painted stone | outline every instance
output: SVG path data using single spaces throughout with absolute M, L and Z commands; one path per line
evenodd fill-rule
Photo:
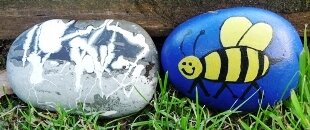
M 154 94 L 157 83 L 158 60 L 156 48 L 150 36 L 139 25 L 129 22 L 121 20 L 87 21 L 80 21 L 55 19 L 38 24 L 21 34 L 15 41 L 9 51 L 7 62 L 7 68 L 9 81 L 16 95 L 25 102 L 29 102 L 36 107 L 44 109 L 53 110 L 59 105 L 67 109 L 82 108 L 87 112 L 102 112 L 102 117 L 118 117 L 139 111 L 148 104 Z
M 244 7 L 238 7 L 210 12 L 194 17 L 176 27 L 166 40 L 161 53 L 161 60 L 164 71 L 168 71 L 170 80 L 176 89 L 191 99 L 195 99 L 196 91 L 197 90 L 200 102 L 208 106 L 213 109 L 222 111 L 232 108 L 239 108 L 238 110 L 251 112 L 258 109 L 261 103 L 262 108 L 268 105 L 273 105 L 277 102 L 288 98 L 290 91 L 297 86 L 299 77 L 299 56 L 302 50 L 302 45 L 298 34 L 291 24 L 287 20 L 276 14 L 266 10 L 256 8 Z

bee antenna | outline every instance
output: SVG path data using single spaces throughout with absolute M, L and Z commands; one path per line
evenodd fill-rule
M 193 54 L 196 55 L 195 53 L 196 47 L 197 42 L 200 37 L 200 36 L 205 34 L 205 30 L 201 30 L 199 34 L 196 38 L 193 46 Z
M 187 36 L 192 32 L 190 31 L 188 32 L 184 35 L 184 36 L 180 46 L 180 49 L 184 57 L 185 56 L 186 56 L 185 52 L 183 51 L 184 41 L 186 36 Z
M 181 43 L 180 49 L 182 53 L 183 56 L 186 56 L 183 50 L 184 39 L 186 38 L 184 38 Z

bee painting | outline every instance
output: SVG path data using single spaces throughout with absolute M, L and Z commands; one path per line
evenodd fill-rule
M 262 22 L 252 23 L 247 17 L 230 17 L 224 21 L 220 29 L 220 40 L 222 48 L 211 51 L 199 59 L 193 54 L 188 56 L 187 57 L 183 51 L 184 58 L 179 61 L 178 66 L 178 70 L 185 78 L 193 80 L 188 92 L 191 93 L 195 87 L 200 87 L 204 94 L 216 98 L 226 89 L 231 93 L 234 98 L 244 99 L 250 90 L 254 87 L 258 92 L 260 100 L 263 96 L 263 91 L 260 86 L 256 81 L 266 75 L 270 67 L 270 58 L 264 51 L 271 42 L 273 34 L 273 28 L 269 24 Z M 241 95 L 237 96 L 227 84 L 234 84 L 236 83 L 247 83 L 249 84 Z M 205 86 L 202 80 L 209 80 L 209 81 L 222 83 L 221 85 L 214 95 L 209 95 L 208 86 Z M 197 40 L 207 34 L 202 29 L 196 38 L 193 44 L 193 49 L 196 49 Z M 179 49 L 183 50 L 184 38 Z
M 234 8 L 227 8 L 201 14 L 191 18 L 177 26 L 173 30 L 166 39 L 161 50 L 161 62 L 163 71 L 170 73 L 168 77 L 170 82 L 175 89 L 183 95 L 191 99 L 196 100 L 210 108 L 217 110 L 226 110 L 236 108 L 241 111 L 256 111 L 257 109 L 275 105 L 279 101 L 285 100 L 290 96 L 290 92 L 298 86 L 298 82 L 300 78 L 300 68 L 299 59 L 302 53 L 302 43 L 298 32 L 290 22 L 275 13 L 263 9 L 248 7 L 236 7 Z

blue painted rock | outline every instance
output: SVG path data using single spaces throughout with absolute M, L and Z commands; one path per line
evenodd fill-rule
M 121 20 L 87 21 L 61 20 L 57 19 L 48 21 L 36 25 L 23 33 L 16 39 L 9 51 L 7 61 L 7 68 L 9 81 L 16 95 L 24 101 L 42 109 L 55 110 L 55 106 L 59 105 L 67 109 L 76 108 L 82 106 L 86 112 L 102 112 L 101 116 L 110 117 L 117 117 L 136 112 L 140 110 L 149 103 L 154 93 L 157 82 L 156 73 L 158 70 L 157 52 L 152 40 L 148 34 L 139 26 L 133 23 Z
M 289 96 L 291 90 L 297 86 L 299 77 L 298 73 L 299 69 L 299 56 L 302 50 L 302 45 L 298 33 L 288 21 L 274 13 L 262 9 L 242 7 L 209 12 L 192 18 L 178 26 L 167 38 L 163 47 L 161 59 L 164 70 L 169 72 L 169 79 L 174 85 L 176 89 L 191 99 L 195 99 L 196 89 L 198 93 L 200 102 L 216 110 L 225 110 L 238 107 L 244 102 L 246 102 L 238 109 L 242 111 L 256 111 L 259 107 L 259 100 L 263 108 L 268 105 L 273 105 L 278 101 L 285 99 Z

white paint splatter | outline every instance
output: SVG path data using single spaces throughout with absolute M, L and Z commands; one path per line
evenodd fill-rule
M 140 76 L 143 69 L 145 68 L 144 65 L 137 65 L 134 70 L 132 74 L 131 75 L 133 76 L 130 76 L 134 79 L 138 79 Z
M 100 89 L 102 89 L 101 85 L 101 81 L 102 75 L 104 69 L 101 64 L 102 63 L 97 60 L 98 58 L 98 54 L 96 50 L 92 45 L 98 41 L 98 39 L 101 35 L 104 30 L 105 27 L 109 21 L 110 20 L 107 20 L 100 26 L 98 30 L 95 31 L 90 37 L 88 41 L 86 39 L 82 40 L 80 39 L 82 38 L 77 37 L 71 40 L 74 40 L 73 42 L 71 41 L 69 45 L 73 48 L 69 51 L 75 50 L 75 54 L 70 56 L 72 61 L 76 63 L 75 71 L 76 77 L 76 87 L 75 91 L 80 93 L 81 96 L 81 89 L 82 85 L 80 80 L 82 76 L 84 70 L 86 70 L 86 72 L 91 73 L 95 72 L 97 77 L 99 80 Z M 103 44 L 100 48 L 105 48 Z M 103 90 L 101 90 L 101 95 L 103 95 Z M 91 27 L 91 28 L 96 29 L 98 28 L 95 28 Z M 80 51 L 82 51 L 81 55 Z M 79 32 L 81 31 L 76 31 Z M 88 55 L 85 54 L 87 53 Z
M 43 65 L 51 54 L 59 52 L 63 46 L 63 41 L 69 41 L 70 50 L 69 52 L 70 60 L 75 63 L 74 71 L 75 73 L 75 92 L 79 93 L 76 103 L 80 99 L 82 91 L 83 84 L 81 80 L 84 71 L 88 73 L 95 73 L 101 92 L 100 96 L 108 98 L 122 88 L 124 93 L 129 98 L 134 88 L 132 86 L 130 91 L 124 89 L 126 87 L 137 81 L 145 67 L 142 65 L 137 64 L 149 51 L 149 46 L 145 41 L 145 37 L 141 34 L 135 34 L 119 27 L 119 22 L 112 26 L 113 20 L 105 20 L 103 24 L 98 27 L 89 26 L 84 30 L 78 30 L 69 34 L 65 34 L 66 30 L 76 21 L 72 21 L 65 23 L 61 20 L 51 20 L 41 24 L 40 26 L 36 26 L 28 32 L 26 42 L 23 47 L 24 50 L 23 65 L 26 58 L 30 63 L 32 65 L 33 71 L 30 77 L 30 82 L 33 84 L 41 83 L 44 79 L 42 75 L 43 73 Z M 136 58 L 133 62 L 125 59 L 123 55 L 119 56 L 116 61 L 112 62 L 115 58 L 116 38 L 120 33 L 130 44 L 141 47 L 142 49 L 136 56 Z M 118 85 L 112 92 L 106 92 L 102 86 L 102 77 L 103 73 L 108 73 L 111 77 Z M 102 34 L 106 30 L 113 31 L 112 35 L 106 45 L 99 45 L 99 53 L 93 44 L 97 43 Z M 110 64 L 113 69 L 125 69 L 128 71 L 124 74 L 125 76 L 120 80 L 112 76 L 111 71 L 108 67 Z M 34 51 L 27 57 L 27 50 L 29 49 L 33 34 L 37 34 L 34 41 Z M 128 82 L 125 82 L 127 78 L 133 79 Z M 90 35 L 88 39 L 87 39 L 82 36 Z M 95 86 L 97 82 L 95 82 L 91 89 Z M 39 56 L 43 54 L 43 58 Z M 65 66 L 64 66 L 61 71 L 62 72 Z
M 88 40 L 88 44 L 91 45 L 92 45 L 97 42 L 99 38 L 104 31 L 107 24 L 111 21 L 113 20 L 105 20 L 103 24 L 97 28 L 100 28 L 92 34 Z
M 73 22 L 65 23 L 61 20 L 50 20 L 45 22 L 40 25 L 41 29 L 42 30 L 40 31 L 45 33 L 41 33 L 39 39 L 39 48 L 45 53 L 55 53 L 59 51 L 62 47 L 62 40 L 60 39 L 64 34 L 65 32 Z
M 32 84 L 36 84 L 41 83 L 44 79 L 42 75 L 43 73 L 43 65 L 52 53 L 56 53 L 57 52 L 61 49 L 62 45 L 61 46 L 61 41 L 59 41 L 60 37 L 64 34 L 64 31 L 74 22 L 70 22 L 66 24 L 61 20 L 50 20 L 45 22 L 40 25 L 38 30 L 36 32 L 37 35 L 35 39 L 34 51 L 26 58 L 30 63 L 33 67 L 33 72 L 32 72 L 30 77 L 30 81 Z M 34 31 L 32 30 L 31 29 L 26 38 L 30 40 L 25 42 L 28 44 L 24 44 L 23 48 L 24 50 L 24 55 L 28 50 L 30 45 L 31 44 L 26 42 L 28 42 L 32 40 L 32 38 L 30 39 L 31 34 L 34 35 Z M 47 53 L 42 58 L 39 56 L 42 52 Z M 38 53 L 38 48 L 40 48 L 40 50 Z M 43 32 L 45 33 L 40 33 Z
M 23 64 L 23 68 L 25 65 L 25 61 L 26 63 L 28 49 L 30 48 L 30 45 L 32 41 L 32 37 L 33 37 L 35 32 L 38 27 L 38 25 L 36 25 L 27 33 L 25 42 L 23 46 L 23 48 L 24 52 L 22 60 Z
M 144 65 L 137 65 L 134 70 L 131 77 L 132 81 L 129 83 L 131 84 L 135 83 L 141 76 L 140 76 L 144 68 L 145 68 Z M 131 94 L 134 89 L 134 88 L 135 87 L 131 86 L 132 87 L 130 91 L 125 91 L 127 90 L 123 89 L 124 94 L 128 97 L 130 97 Z M 127 86 L 130 84 L 126 85 L 128 84 L 125 85 Z
M 129 61 L 123 58 L 125 57 L 122 55 L 120 55 L 117 60 L 112 63 L 111 66 L 113 69 L 128 69 L 130 64 L 133 63 Z
M 81 36 L 87 35 L 91 33 L 91 32 L 94 28 L 91 26 L 89 26 L 85 29 L 87 30 L 77 30 L 76 32 L 69 34 L 68 34 L 60 38 L 61 41 L 64 41 L 69 40 L 76 37 Z
M 108 25 L 107 30 L 111 30 L 119 33 L 123 35 L 123 36 L 130 44 L 140 46 L 144 49 L 136 56 L 136 59 L 134 63 L 135 64 L 145 56 L 149 51 L 149 47 L 147 43 L 144 41 L 146 40 L 144 36 L 142 34 L 138 34 L 134 35 L 133 33 L 116 26 L 109 26 Z M 132 68 L 136 67 L 134 66 L 130 67 Z
M 102 114 L 99 114 L 103 116 L 108 116 L 113 115 L 117 113 L 117 111 L 107 111 Z
M 75 38 L 70 41 L 69 42 L 70 48 L 71 46 L 70 53 L 70 57 L 72 61 L 76 63 L 74 70 L 75 68 L 75 77 L 76 75 L 75 84 L 76 88 L 75 89 L 76 92 L 81 91 L 79 90 L 83 87 L 82 86 L 80 82 L 81 77 L 83 73 L 84 67 L 83 69 L 82 61 L 82 57 L 80 51 L 80 46 L 85 45 L 83 44 L 87 44 L 86 39 L 80 38 L 81 37 L 77 37 Z
M 40 25 L 37 31 L 36 30 L 36 35 L 34 45 L 33 47 L 34 51 L 32 52 L 37 53 L 38 53 L 38 49 L 39 39 L 41 32 L 41 27 Z
M 99 49 L 100 59 L 100 64 L 103 65 L 104 65 L 105 60 L 108 54 L 107 49 L 108 51 L 107 46 L 103 45 L 101 45 Z
M 105 71 L 109 72 L 111 71 L 107 70 L 107 67 L 112 61 L 115 57 L 115 55 L 114 51 L 115 47 L 114 43 L 116 39 L 116 32 L 113 32 L 112 36 L 111 37 L 107 46 L 107 57 L 106 55 L 105 60 L 103 64 L 103 67 Z M 112 25 L 109 25 L 114 21 L 109 21 L 111 22 L 108 22 L 107 28 Z
M 89 55 L 85 55 L 82 61 L 82 63 L 84 70 L 88 73 L 93 73 L 95 68 L 92 57 Z
M 63 73 L 63 72 L 65 68 L 66 67 L 70 65 L 70 62 L 69 62 L 65 63 L 65 64 L 62 68 L 60 72 L 59 70 L 59 73 Z
M 41 83 L 43 80 L 43 75 L 42 77 L 43 69 L 43 63 L 41 61 L 41 57 L 39 56 L 35 53 L 31 53 L 28 57 L 27 59 L 30 63 L 31 64 L 33 69 L 30 77 L 30 82 L 35 85 L 36 84 Z
M 146 40 L 144 36 L 142 34 L 138 34 L 134 35 L 134 33 L 128 31 L 117 26 L 110 25 L 112 26 L 107 26 L 107 30 L 109 30 L 120 33 L 129 43 L 133 45 L 140 46 L 142 47 L 142 51 L 136 56 L 136 59 L 129 68 L 121 82 L 120 86 L 115 90 L 117 90 L 121 88 L 123 88 L 124 94 L 126 95 L 130 95 L 131 91 L 130 90 L 128 94 L 128 92 L 124 90 L 127 85 L 128 87 L 128 82 L 127 84 L 123 82 L 129 77 L 129 75 L 132 70 L 132 69 L 136 68 L 140 69 L 141 68 L 137 67 L 137 62 L 141 60 L 149 51 L 149 47 L 147 43 L 144 41 Z M 139 72 L 134 70 L 133 72 L 137 73 Z M 111 93 L 107 95 L 112 95 L 112 93 Z M 130 88 L 133 89 L 133 88 L 134 87 Z M 117 91 L 113 91 L 115 92 Z
M 60 63 L 56 61 L 50 61 L 50 64 L 53 66 L 58 66 Z
M 116 39 L 116 34 L 117 33 L 113 32 L 112 37 L 111 37 L 107 46 L 107 47 L 100 46 L 103 47 L 99 49 L 103 49 L 99 52 L 103 51 L 107 52 L 105 57 L 105 55 L 106 54 L 99 54 L 104 56 L 104 60 L 103 62 L 101 61 L 94 60 L 95 66 L 96 79 L 99 79 L 99 87 L 101 91 L 100 95 L 103 97 L 105 94 L 105 92 L 103 88 L 102 87 L 102 78 L 103 72 L 110 72 L 107 68 L 107 67 L 112 61 L 115 55 L 114 52 L 115 47 L 114 43 Z M 113 20 L 108 20 L 103 23 L 108 26 L 109 26 L 109 24 L 113 22 Z

